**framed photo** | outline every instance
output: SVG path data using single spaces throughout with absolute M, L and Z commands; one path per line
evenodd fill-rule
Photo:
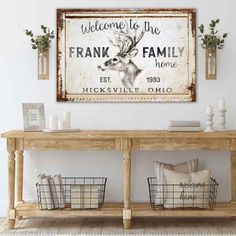
M 42 131 L 45 127 L 45 119 L 44 104 L 42 103 L 23 103 L 22 105 L 23 113 L 24 127 L 24 131 Z
M 196 102 L 196 11 L 192 9 L 133 9 L 129 10 L 87 9 L 57 9 L 57 101 L 74 102 L 185 102 Z

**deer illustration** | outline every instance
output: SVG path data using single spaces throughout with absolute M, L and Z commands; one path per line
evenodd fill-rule
M 142 71 L 132 60 L 132 58 L 136 56 L 138 54 L 138 50 L 136 47 L 137 45 L 143 37 L 145 32 L 143 29 L 140 34 L 137 36 L 137 31 L 135 31 L 135 34 L 132 34 L 129 29 L 128 24 L 126 24 L 126 30 L 120 30 L 120 32 L 114 31 L 114 40 L 109 40 L 112 45 L 118 48 L 118 53 L 112 58 L 106 61 L 105 61 L 103 65 L 99 65 L 98 68 L 99 69 L 103 71 L 107 70 L 111 70 L 118 71 L 121 79 L 122 84 L 127 88 L 132 88 L 137 77 Z

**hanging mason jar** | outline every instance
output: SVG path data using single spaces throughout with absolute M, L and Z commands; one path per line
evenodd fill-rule
M 215 48 L 208 48 L 210 49 L 206 49 L 206 79 L 209 80 L 216 80 L 217 62 L 216 58 L 217 54 L 217 49 Z
M 49 50 L 47 49 L 45 50 L 38 50 L 38 79 L 41 80 L 48 80 L 49 78 Z

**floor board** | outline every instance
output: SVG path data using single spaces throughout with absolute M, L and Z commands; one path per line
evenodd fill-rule
M 203 218 L 205 219 L 193 218 L 134 218 L 132 222 L 132 229 L 128 230 L 123 230 L 122 220 L 118 218 L 84 218 L 76 219 L 36 218 L 34 219 L 30 218 L 16 221 L 16 228 L 12 230 L 8 231 L 7 226 L 7 220 L 3 218 L 0 218 L 0 234 L 12 234 L 30 235 L 62 234 L 94 234 L 92 233 L 101 234 L 121 234 L 125 233 L 134 234 L 204 234 L 236 234 L 236 219 L 217 219 Z
M 123 227 L 122 220 L 121 220 L 118 218 L 108 218 L 110 219 L 106 219 L 103 225 L 102 233 L 105 234 L 123 234 L 124 232 Z
M 98 218 L 100 219 L 92 218 L 88 218 L 84 220 L 82 226 L 80 233 L 83 234 L 101 234 L 102 232 L 103 227 L 104 223 L 104 219 Z
M 157 230 L 157 226 L 154 218 L 144 218 L 144 230 L 145 234 L 155 234 Z
M 0 219 L 2 219 L 0 225 L 0 234 L 15 234 L 18 228 L 23 224 L 24 220 L 22 220 L 16 221 L 15 228 L 9 231 L 8 228 L 8 223 L 7 219 L 3 218 Z
M 33 219 L 27 219 L 21 220 L 18 222 L 22 222 L 20 226 L 16 229 L 15 233 L 18 234 L 27 235 L 32 234 L 30 235 L 36 234 L 36 233 L 38 230 L 43 221 L 43 219 L 39 218 L 33 218 L 35 219 L 31 218 Z
M 85 219 L 63 219 L 63 221 L 60 225 L 60 227 L 58 233 L 61 234 L 80 234 L 84 220 Z
M 62 224 L 63 220 L 61 219 L 44 219 L 41 223 L 41 225 L 39 220 L 39 225 L 40 223 L 39 227 L 37 229 L 36 234 L 40 234 L 44 235 L 51 234 L 57 234 L 59 231 L 60 225 Z

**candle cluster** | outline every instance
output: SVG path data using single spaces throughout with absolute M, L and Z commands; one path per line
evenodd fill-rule
M 49 130 L 53 131 L 54 130 L 66 130 L 71 129 L 71 116 L 70 112 L 63 112 L 63 118 L 62 120 L 58 120 L 58 116 L 56 115 L 50 115 L 49 118 Z
M 221 98 L 218 103 L 218 108 L 219 112 L 220 120 L 219 124 L 220 126 L 219 130 L 222 131 L 226 130 L 226 123 L 225 114 L 227 110 L 226 109 L 226 103 L 225 99 Z M 214 131 L 213 124 L 213 119 L 214 115 L 215 115 L 213 106 L 209 105 L 208 105 L 206 109 L 207 120 L 206 125 L 207 125 L 206 128 L 205 132 L 212 132 Z

